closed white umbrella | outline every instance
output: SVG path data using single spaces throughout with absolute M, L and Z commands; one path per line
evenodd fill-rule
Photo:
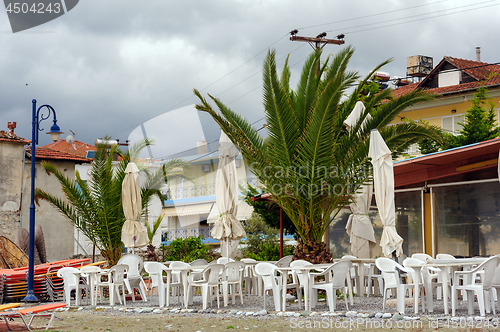
M 376 244 L 374 232 L 372 224 L 368 214 L 372 197 L 372 184 L 366 184 L 360 187 L 360 191 L 353 196 L 353 201 L 350 205 L 352 213 L 349 217 L 346 227 L 346 233 L 350 236 L 351 254 L 359 258 L 371 258 L 371 251 Z M 365 105 L 360 101 L 358 101 L 353 110 L 344 122 L 349 131 L 358 123 L 358 122 L 365 111 Z M 367 120 L 372 118 L 368 112 L 365 117 L 361 125 L 364 126 Z
M 386 257 L 392 257 L 392 254 L 395 250 L 398 257 L 402 254 L 402 246 L 403 240 L 398 234 L 395 227 L 395 213 L 394 190 L 394 176 L 392 156 L 390 151 L 378 130 L 374 129 L 371 131 L 370 146 L 368 156 L 372 159 L 373 169 L 373 175 L 376 201 L 383 226 L 383 230 L 380 243 L 383 252 Z
M 135 163 L 131 162 L 127 166 L 125 172 L 126 174 L 122 183 L 122 202 L 124 213 L 126 220 L 124 223 L 122 230 L 122 241 L 127 248 L 134 248 L 146 246 L 148 242 L 144 227 L 139 221 L 141 216 L 142 206 L 141 191 L 138 182 L 138 175 L 139 171 Z
M 371 251 L 376 245 L 375 235 L 371 221 L 368 215 L 372 197 L 372 190 L 373 188 L 371 184 L 366 184 L 361 186 L 359 192 L 354 195 L 353 202 L 349 205 L 352 213 L 349 217 L 346 227 L 347 234 L 350 236 L 351 254 L 359 258 L 371 258 Z
M 240 222 L 236 219 L 238 200 L 238 186 L 235 161 L 236 149 L 234 145 L 225 134 L 224 132 L 221 132 L 219 154 L 219 163 L 216 181 L 216 203 L 220 214 L 218 219 L 215 223 L 211 233 L 214 239 L 225 242 L 223 252 L 228 257 L 236 247 L 235 241 L 247 236 Z

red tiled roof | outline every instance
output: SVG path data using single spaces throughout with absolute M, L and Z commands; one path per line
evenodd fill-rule
M 443 95 L 477 89 L 482 82 L 486 87 L 499 86 L 500 84 L 500 65 L 490 64 L 482 62 L 450 57 L 446 56 L 433 70 L 428 76 L 437 74 L 439 68 L 445 62 L 449 63 L 457 68 L 462 70 L 477 80 L 477 82 L 472 82 L 437 88 L 427 89 L 425 90 L 435 94 Z M 398 97 L 414 90 L 418 88 L 425 89 L 426 78 L 420 82 L 415 83 L 393 90 L 393 96 Z
M 78 156 L 76 155 L 58 151 L 44 147 L 36 147 L 36 159 L 48 159 L 63 160 L 80 162 L 89 163 L 93 160 L 92 159 Z M 31 150 L 27 149 L 26 151 L 29 157 L 31 157 Z
M 0 141 L 8 141 L 16 143 L 28 144 L 32 142 L 29 140 L 27 140 L 14 134 L 1 130 L 0 133 Z
M 73 144 L 69 144 L 66 140 L 62 139 L 57 141 L 49 144 L 40 148 L 45 148 L 69 154 L 74 155 L 81 157 L 86 158 L 87 154 L 87 151 L 96 151 L 96 146 L 92 145 L 82 142 L 75 140 Z

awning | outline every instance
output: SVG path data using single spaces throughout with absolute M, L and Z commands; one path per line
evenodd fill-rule
M 246 202 L 242 201 L 238 204 L 236 219 L 240 220 L 244 220 L 248 219 L 251 215 L 253 211 L 253 207 L 249 205 Z M 215 223 L 219 217 L 219 213 L 218 209 L 217 204 L 214 204 L 212 209 L 207 219 L 208 224 L 209 223 Z
M 178 216 L 186 216 L 193 215 L 208 214 L 212 208 L 215 203 L 206 203 L 202 204 L 198 204 L 182 206 L 178 206 L 166 208 L 163 209 L 163 214 L 165 217 Z

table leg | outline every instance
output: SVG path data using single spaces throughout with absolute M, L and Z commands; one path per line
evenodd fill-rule
M 309 281 L 310 276 L 309 271 L 305 270 L 302 271 L 303 275 L 304 285 L 304 310 L 306 311 L 310 311 L 309 292 Z
M 188 307 L 189 296 L 188 277 L 188 271 L 182 271 L 183 286 L 184 292 L 184 303 L 186 310 Z
M 288 272 L 286 271 L 280 271 L 282 275 L 282 285 L 283 301 L 281 311 L 286 311 L 286 300 L 287 290 Z
M 364 295 L 364 263 L 360 262 L 361 263 L 357 263 L 358 278 L 357 283 L 358 283 L 357 288 L 358 292 L 358 296 L 363 297 Z M 352 294 L 349 294 L 350 302 L 351 307 L 353 304 L 353 298 Z
M 448 304 L 448 299 L 449 293 L 448 289 L 449 279 L 447 267 L 438 267 L 441 271 L 442 289 L 443 300 L 444 308 L 444 314 L 448 316 L 449 311 Z
M 420 279 L 421 267 L 413 267 L 414 271 L 415 271 L 414 282 L 414 297 L 413 301 L 414 311 L 415 314 L 418 314 L 418 304 L 420 289 L 419 291 Z M 398 294 L 398 296 L 402 295 L 403 299 L 405 297 L 404 292 L 403 294 Z
M 91 298 L 91 305 L 94 306 L 96 305 L 96 299 L 95 282 L 95 278 L 97 278 L 97 274 L 95 273 L 88 273 L 88 277 L 90 280 L 89 279 L 90 289 L 89 294 Z

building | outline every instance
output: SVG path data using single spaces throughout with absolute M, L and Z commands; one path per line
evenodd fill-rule
M 210 235 L 210 224 L 215 222 L 219 215 L 216 203 L 215 184 L 219 160 L 218 151 L 214 148 L 215 152 L 210 152 L 205 140 L 200 140 L 195 154 L 182 157 L 190 163 L 190 168 L 185 170 L 186 175 L 190 180 L 180 178 L 169 181 L 165 189 L 166 198 L 163 213 L 165 219 L 161 225 L 163 242 L 168 242 L 178 238 L 201 235 L 207 243 L 217 243 Z M 247 188 L 247 181 L 254 185 L 256 181 L 254 176 L 245 164 L 241 155 L 237 155 L 235 159 L 240 188 Z M 253 210 L 250 206 L 241 201 L 238 206 L 237 219 L 244 220 L 250 216 Z M 240 190 L 240 197 L 244 194 Z
M 392 91 L 394 96 L 400 96 L 416 89 L 422 89 L 437 95 L 435 100 L 417 104 L 403 111 L 394 123 L 401 122 L 406 119 L 417 121 L 425 121 L 431 125 L 440 127 L 454 134 L 458 134 L 462 127 L 459 123 L 464 121 L 464 116 L 472 105 L 473 95 L 481 84 L 487 87 L 497 113 L 497 120 L 500 107 L 500 65 L 481 62 L 478 51 L 475 61 L 446 56 L 433 68 L 425 67 L 415 70 L 412 65 L 413 57 L 408 58 L 408 75 L 422 77 L 421 81 L 401 86 Z M 419 154 L 415 146 L 408 151 L 414 155 Z M 425 59 L 429 57 L 416 56 Z M 430 61 L 420 61 L 428 64 Z

